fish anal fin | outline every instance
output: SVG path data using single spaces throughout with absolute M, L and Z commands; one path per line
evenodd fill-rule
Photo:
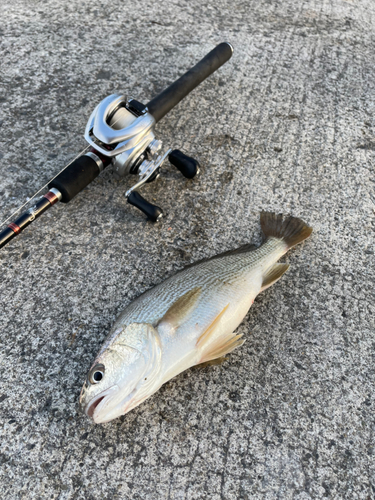
M 227 304 L 224 308 L 214 319 L 198 338 L 196 345 L 197 348 L 200 348 L 209 341 L 217 326 L 220 320 L 229 306 L 229 304 Z
M 280 279 L 283 274 L 288 270 L 289 266 L 288 264 L 276 263 L 268 270 L 267 274 L 263 277 L 262 286 L 260 292 L 262 292 L 273 284 Z
M 196 287 L 186 293 L 176 300 L 159 321 L 158 326 L 162 323 L 168 323 L 171 327 L 175 329 L 179 327 L 187 317 L 191 313 L 195 307 L 198 300 L 201 294 L 201 287 Z

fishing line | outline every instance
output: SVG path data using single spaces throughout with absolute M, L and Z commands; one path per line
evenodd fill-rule
M 59 172 L 53 177 L 43 186 L 30 198 L 22 205 L 17 208 L 9 217 L 0 223 L 0 227 L 5 224 L 17 214 L 20 210 L 26 206 L 42 191 L 61 173 L 68 167 L 79 157 L 85 153 L 86 153 L 90 146 L 88 146 L 85 148 L 74 158 Z M 112 123 L 111 124 L 112 128 L 120 119 L 119 117 L 117 120 Z
M 0 223 L 0 226 L 7 223 L 16 214 L 23 208 L 29 204 L 37 195 L 47 187 L 48 187 L 49 183 L 51 182 L 59 175 L 68 167 L 79 157 L 87 151 L 90 147 L 91 146 L 87 146 L 60 171 L 55 176 L 48 180 L 48 182 L 42 187 L 30 198 L 22 205 L 15 210 L 8 218 Z

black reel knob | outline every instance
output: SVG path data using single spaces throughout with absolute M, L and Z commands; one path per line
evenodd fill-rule
M 150 203 L 144 198 L 136 191 L 132 191 L 127 199 L 129 203 L 137 208 L 143 212 L 148 218 L 154 222 L 156 222 L 163 217 L 163 212 L 161 208 L 157 206 Z
M 178 150 L 173 150 L 169 155 L 169 159 L 170 163 L 176 167 L 185 177 L 190 179 L 194 178 L 197 173 L 199 173 L 199 169 L 200 165 L 199 165 L 198 161 L 193 158 L 189 157 Z

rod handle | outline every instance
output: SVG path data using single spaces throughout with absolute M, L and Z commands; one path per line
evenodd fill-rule
M 81 191 L 99 175 L 103 167 L 101 159 L 92 153 L 89 153 L 78 158 L 74 161 L 66 168 L 54 179 L 48 184 L 49 189 L 54 188 L 58 190 L 62 196 L 61 202 L 66 203 L 70 201 Z
M 174 107 L 196 87 L 231 58 L 233 51 L 233 47 L 227 42 L 223 42 L 218 45 L 193 67 L 167 88 L 151 100 L 147 105 L 149 111 L 153 116 L 157 122 L 160 120 Z

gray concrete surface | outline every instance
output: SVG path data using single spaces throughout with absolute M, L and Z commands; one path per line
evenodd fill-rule
M 244 499 L 375 499 L 374 428 L 374 216 L 375 6 L 373 1 L 219 0 L 215 2 L 161 2 L 4 0 L 1 5 L 1 60 L 0 211 L 2 219 L 84 147 L 83 132 L 88 115 L 99 100 L 116 90 L 147 101 L 220 42 L 228 40 L 236 47 L 233 58 L 162 121 L 157 129 L 164 142 L 195 156 L 202 162 L 202 176 L 189 182 L 168 166 L 160 179 L 142 192 L 159 203 L 167 214 L 162 224 L 154 226 L 124 201 L 123 194 L 133 179 L 115 181 L 108 170 L 67 206 L 57 206 L 0 252 L 1 370 L 1 442 L 0 495 L 2 499 Z M 286 256 L 291 270 L 279 283 L 259 296 L 239 330 L 248 341 L 221 366 L 191 369 L 166 384 L 156 395 L 123 418 L 97 427 L 78 411 L 77 400 L 87 370 L 116 316 L 131 299 L 188 263 L 250 241 L 260 242 L 258 217 L 261 208 L 301 216 L 314 227 L 313 238 Z

